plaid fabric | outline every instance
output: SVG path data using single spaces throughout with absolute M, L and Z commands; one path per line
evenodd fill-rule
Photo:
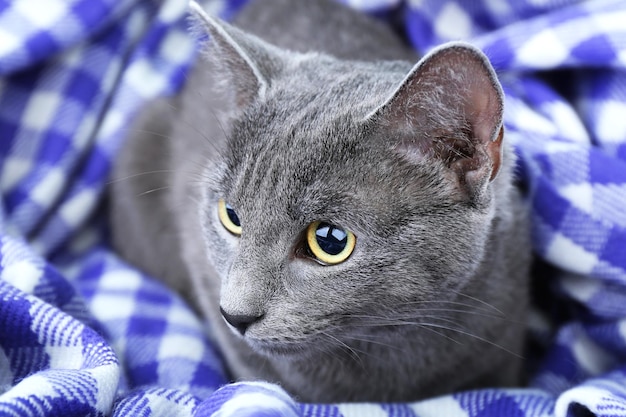
M 195 54 L 195 44 L 186 32 L 185 0 L 1 0 L 0 13 L 0 295 L 0 415 L 13 416 L 207 416 L 211 415 L 350 416 L 626 416 L 626 127 L 626 2 L 599 0 L 440 1 L 346 0 L 351 6 L 393 19 L 400 15 L 410 41 L 423 52 L 446 40 L 467 39 L 484 49 L 499 72 L 507 97 L 505 120 L 508 140 L 513 142 L 520 157 L 520 183 L 533 207 L 533 247 L 542 260 L 535 272 L 536 309 L 531 317 L 534 339 L 528 362 L 531 377 L 527 388 L 469 391 L 410 404 L 298 404 L 277 386 L 261 382 L 227 384 L 220 358 L 204 327 L 174 293 L 119 260 L 107 246 L 102 197 L 112 159 L 119 148 L 132 115 L 146 100 L 177 91 Z M 226 17 L 244 1 L 208 0 L 212 12 Z

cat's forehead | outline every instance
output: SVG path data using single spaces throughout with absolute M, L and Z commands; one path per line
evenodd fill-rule
M 347 171 L 359 170 L 354 164 L 363 159 L 366 147 L 362 140 L 362 127 L 349 115 L 316 114 L 315 112 L 266 112 L 260 111 L 249 119 L 235 126 L 227 155 L 228 175 L 231 181 L 226 185 L 232 193 L 244 196 L 251 190 L 258 192 L 266 192 L 268 198 L 275 198 L 293 196 L 306 190 L 319 183 L 324 183 L 329 190 L 339 191 L 349 185 L 343 177 Z
M 298 146 L 304 146 L 311 151 L 322 152 L 336 146 L 345 146 L 353 140 L 357 140 L 366 117 L 391 95 L 404 75 L 407 68 L 405 62 L 377 64 L 361 62 L 345 62 L 326 57 L 323 63 L 318 59 L 311 58 L 298 61 L 298 65 L 282 74 L 271 85 L 261 98 L 246 109 L 234 123 L 232 142 L 234 146 L 233 153 L 254 151 L 259 147 L 273 146 L 279 149 L 284 146 L 291 150 L 299 152 Z
M 362 118 L 388 98 L 410 69 L 410 64 L 398 61 L 378 62 L 343 61 L 324 55 L 309 54 L 284 70 L 267 91 L 267 100 L 268 104 L 275 100 L 276 105 L 287 107 L 292 111 L 299 110 L 309 113 L 318 113 L 329 116 L 350 115 L 357 118 Z
M 322 81 L 319 75 L 310 75 L 296 80 L 287 80 L 270 90 L 265 98 L 252 105 L 234 122 L 231 137 L 229 141 L 228 162 L 231 172 L 239 177 L 245 174 L 246 181 L 239 181 L 239 186 L 244 187 L 251 183 L 258 187 L 268 182 L 272 183 L 272 174 L 291 179 L 292 186 L 310 183 L 315 179 L 330 174 L 332 163 L 346 164 L 355 157 L 358 150 L 362 148 L 360 140 L 363 134 L 362 122 L 365 114 L 375 106 L 374 94 L 366 94 L 351 84 L 354 80 L 353 76 Z M 381 97 L 386 93 L 380 92 Z

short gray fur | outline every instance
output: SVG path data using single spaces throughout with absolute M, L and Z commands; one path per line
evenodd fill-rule
M 502 135 L 502 93 L 491 66 L 481 52 L 464 44 L 446 45 L 416 62 L 418 57 L 382 24 L 327 0 L 254 0 L 238 17 L 235 24 L 265 41 L 197 12 L 194 19 L 198 34 L 211 33 L 205 60 L 197 64 L 181 95 L 155 102 L 139 116 L 116 166 L 111 189 L 111 213 L 114 245 L 122 256 L 183 294 L 210 324 L 234 379 L 262 379 L 277 382 L 300 400 L 313 402 L 414 400 L 466 388 L 519 385 L 523 379 L 523 350 L 530 255 L 526 209 L 512 182 L 514 155 Z M 352 230 L 357 237 L 355 252 L 343 263 L 327 267 L 299 254 L 304 229 L 318 219 Z M 235 208 L 244 228 L 240 238 L 223 229 L 217 215 L 217 198 L 223 198 Z M 224 322 L 219 307 L 232 314 L 263 315 L 241 337 Z

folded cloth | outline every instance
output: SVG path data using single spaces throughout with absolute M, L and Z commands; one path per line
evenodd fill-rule
M 483 48 L 496 67 L 506 92 L 505 129 L 519 156 L 519 182 L 532 207 L 534 248 L 541 261 L 533 274 L 537 308 L 531 318 L 535 348 L 529 355 L 530 379 L 527 388 L 468 391 L 408 404 L 299 404 L 278 386 L 263 382 L 227 383 L 222 362 L 206 328 L 180 298 L 159 283 L 120 260 L 108 247 L 103 197 L 111 164 L 138 108 L 155 97 L 173 94 L 179 89 L 196 55 L 196 43 L 187 32 L 187 0 L 0 0 L 0 300 L 0 416 L 211 416 L 550 416 L 626 416 L 626 138 L 626 2 L 614 0 L 516 0 L 510 2 L 455 0 L 345 0 L 352 6 L 396 22 L 400 15 L 409 41 L 422 52 L 448 40 L 465 39 Z M 227 18 L 244 1 L 207 0 L 206 7 Z

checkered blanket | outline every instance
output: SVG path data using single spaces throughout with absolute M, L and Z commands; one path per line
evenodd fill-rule
M 201 323 L 174 293 L 120 260 L 108 247 L 102 197 L 111 163 L 121 145 L 131 117 L 146 100 L 177 91 L 195 54 L 195 44 L 186 31 L 186 0 L 0 0 L 0 416 L 255 416 L 591 416 L 626 416 L 626 2 L 619 0 L 518 0 L 509 2 L 481 0 L 348 0 L 351 5 L 394 21 L 401 15 L 410 41 L 423 52 L 447 40 L 467 39 L 485 50 L 500 74 L 507 97 L 505 120 L 508 140 L 513 142 L 519 155 L 520 184 L 533 207 L 533 242 L 540 261 L 534 271 L 535 308 L 530 320 L 532 339 L 527 361 L 530 378 L 527 388 L 468 391 L 410 404 L 298 404 L 277 386 L 262 382 L 227 384 L 218 351 L 212 346 Z M 244 1 L 206 0 L 211 12 L 227 17 Z

